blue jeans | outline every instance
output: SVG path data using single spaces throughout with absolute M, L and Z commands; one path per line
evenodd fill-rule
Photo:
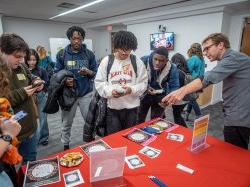
M 38 136 L 37 132 L 34 132 L 34 134 L 27 138 L 23 140 L 20 144 L 18 148 L 19 153 L 21 154 L 23 158 L 23 162 L 26 163 L 28 162 L 26 161 L 34 161 L 36 160 L 37 152 L 37 134 Z
M 187 108 L 187 113 L 191 113 L 193 107 L 196 116 L 201 116 L 201 111 L 199 106 L 196 100 L 193 100 L 189 102 Z
M 14 187 L 8 175 L 3 171 L 0 173 L 0 181 L 1 187 Z
M 42 91 L 42 92 L 37 93 L 37 105 L 39 117 L 39 121 L 38 136 L 38 143 L 41 143 L 45 141 L 48 141 L 49 135 L 49 131 L 47 117 L 47 113 L 44 113 L 43 110 L 45 106 L 47 100 L 47 96 L 45 92 Z

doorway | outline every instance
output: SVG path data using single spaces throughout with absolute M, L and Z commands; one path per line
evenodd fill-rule
M 250 18 L 245 18 L 244 28 L 243 29 L 241 43 L 240 52 L 242 52 L 250 56 Z

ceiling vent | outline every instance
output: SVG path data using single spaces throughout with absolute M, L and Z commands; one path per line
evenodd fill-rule
M 60 8 L 71 9 L 78 7 L 80 6 L 75 4 L 64 2 L 56 6 Z

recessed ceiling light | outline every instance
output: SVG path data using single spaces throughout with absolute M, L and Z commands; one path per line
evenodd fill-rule
M 53 19 L 58 17 L 66 15 L 79 10 L 90 6 L 94 5 L 103 1 L 105 0 L 96 0 L 94 1 L 89 3 L 78 7 L 62 13 L 57 15 L 50 18 L 48 19 Z

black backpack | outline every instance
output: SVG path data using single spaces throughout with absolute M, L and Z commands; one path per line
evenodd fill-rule
M 107 99 L 100 96 L 99 97 L 98 105 L 97 109 L 95 110 L 98 110 L 96 114 L 97 115 L 101 115 L 96 124 L 95 123 L 95 128 L 97 135 L 103 137 L 105 135 L 106 125 L 107 125 L 106 122 L 107 103 Z M 107 68 L 107 79 L 108 81 L 108 76 L 112 67 L 115 58 L 113 54 L 112 54 L 108 56 L 109 58 Z M 135 73 L 137 78 L 137 69 L 136 56 L 132 54 L 130 54 L 130 57 L 131 63 L 133 67 Z M 102 112 L 98 109 L 99 108 L 103 109 L 102 110 Z M 103 111 L 104 110 L 106 111 Z M 106 115 L 103 115 L 104 114 Z

